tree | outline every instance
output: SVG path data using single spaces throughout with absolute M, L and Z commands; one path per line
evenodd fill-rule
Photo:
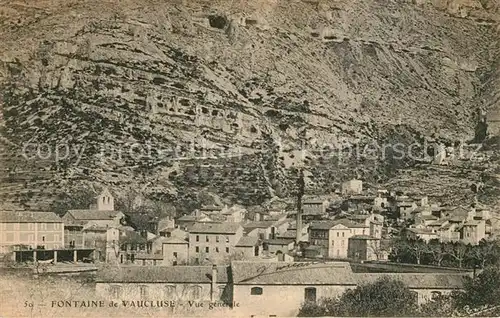
M 434 239 L 429 242 L 428 246 L 428 250 L 431 255 L 432 255 L 434 263 L 436 263 L 440 267 L 443 260 L 448 254 L 444 246 L 444 244 L 440 243 L 438 239 Z
M 385 277 L 376 281 L 365 285 L 361 285 L 353 289 L 348 290 L 341 295 L 339 299 L 329 298 L 321 299 L 316 305 L 308 303 L 303 304 L 299 312 L 299 316 L 380 316 L 411 316 L 417 313 L 417 304 L 415 295 L 403 282 Z
M 497 266 L 489 266 L 475 277 L 466 277 L 464 283 L 463 291 L 457 294 L 455 297 L 459 305 L 463 307 L 467 306 L 471 308 L 477 308 L 484 305 L 491 306 L 496 306 L 500 305 L 500 268 Z
M 478 262 L 481 268 L 484 268 L 487 264 L 491 264 L 497 261 L 499 257 L 499 249 L 497 241 L 489 241 L 482 239 L 479 244 L 471 248 L 471 254 L 472 258 Z
M 451 243 L 445 244 L 445 250 L 448 255 L 449 255 L 458 262 L 458 267 L 462 269 L 463 261 L 464 259 L 467 254 L 468 250 L 468 246 L 460 242 L 456 243 Z
M 429 247 L 428 249 L 427 243 L 420 239 L 416 239 L 418 240 L 409 240 L 408 243 L 408 248 L 410 253 L 415 259 L 417 263 L 417 264 L 421 264 L 421 260 L 424 255 L 429 252 Z

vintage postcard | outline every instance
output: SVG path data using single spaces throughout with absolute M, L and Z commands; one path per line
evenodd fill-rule
M 0 317 L 449 317 L 500 316 L 500 0 L 0 0 Z

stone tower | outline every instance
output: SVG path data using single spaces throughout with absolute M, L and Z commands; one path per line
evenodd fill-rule
M 107 188 L 105 188 L 101 193 L 100 195 L 96 197 L 97 203 L 97 210 L 102 211 L 114 211 L 114 199 L 113 197 Z

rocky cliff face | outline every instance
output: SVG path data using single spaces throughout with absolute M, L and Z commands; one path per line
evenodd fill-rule
M 455 141 L 473 139 L 478 107 L 487 110 L 497 107 L 499 93 L 498 56 L 498 2 L 461 0 L 371 1 L 362 0 L 336 1 L 249 1 L 244 4 L 226 1 L 87 1 L 37 1 L 36 5 L 20 1 L 1 1 L 0 16 L 6 18 L 0 28 L 3 95 L 1 133 L 4 200 L 25 204 L 47 202 L 55 195 L 83 182 L 103 183 L 124 191 L 132 186 L 154 196 L 180 197 L 204 188 L 241 203 L 256 203 L 275 195 L 287 196 L 293 187 L 288 181 L 304 141 L 315 150 L 304 158 L 312 188 L 330 192 L 336 183 L 357 173 L 374 182 L 384 179 L 387 170 L 382 159 L 367 163 L 362 159 L 340 166 L 337 158 L 318 156 L 316 151 L 351 143 L 402 141 L 406 143 L 425 139 Z

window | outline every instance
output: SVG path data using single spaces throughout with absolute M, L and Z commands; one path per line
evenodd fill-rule
M 263 289 L 260 287 L 252 287 L 251 289 L 251 293 L 249 294 L 254 295 L 262 295 L 263 293 Z
M 194 299 L 196 299 L 200 298 L 201 294 L 202 288 L 201 286 L 193 286 L 192 289 L 192 294 Z
M 167 285 L 166 287 L 165 285 L 164 296 L 166 297 L 170 297 L 175 296 L 176 292 L 176 286 L 174 285 Z
M 345 235 L 345 232 L 342 232 L 342 237 L 346 236 Z
M 206 247 L 205 250 L 206 253 L 209 253 L 209 247 Z
M 199 250 L 199 246 L 196 246 L 195 249 L 195 250 L 198 254 Z
M 115 299 L 119 299 L 121 298 L 121 294 L 122 290 L 121 286 L 111 286 L 110 289 L 110 293 L 111 297 Z
M 229 247 L 226 247 L 226 253 L 229 253 Z
M 217 234 L 216 238 L 216 242 L 219 243 L 219 236 Z
M 229 243 L 229 236 L 227 236 L 225 237 L 226 243 Z
M 207 234 L 206 238 L 206 242 L 209 242 L 209 236 Z
M 337 236 L 338 238 L 340 233 L 338 232 L 337 232 Z
M 53 223 L 53 228 L 54 230 L 58 230 L 59 228 L 59 224 L 57 223 Z
M 215 250 L 218 254 L 219 252 L 219 247 L 216 247 Z
M 42 236 L 42 242 L 45 242 L 45 236 Z
M 332 246 L 332 248 L 335 244 L 333 243 L 336 241 L 332 240 L 331 244 Z
M 316 288 L 312 287 L 308 287 L 306 288 L 305 289 L 304 298 L 306 302 L 316 302 Z
M 199 235 L 196 235 L 196 242 L 199 242 Z
M 141 299 L 144 299 L 148 297 L 148 291 L 147 286 L 141 286 L 139 287 L 140 291 L 140 295 Z

